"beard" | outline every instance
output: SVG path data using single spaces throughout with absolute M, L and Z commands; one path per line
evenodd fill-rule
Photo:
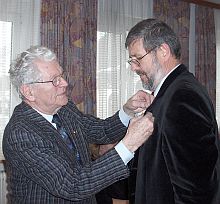
M 147 82 L 142 80 L 142 87 L 146 90 L 155 91 L 156 88 L 164 76 L 165 76 L 162 67 L 158 61 L 156 56 L 154 56 L 154 58 L 152 60 L 152 68 L 150 68 L 154 71 L 150 74 L 148 74 L 144 71 L 136 71 L 136 73 L 140 76 L 145 76 L 147 78 Z
M 147 83 L 143 81 L 142 80 L 142 85 L 143 89 L 147 90 L 154 91 L 153 88 L 153 84 L 154 80 L 153 82 L 152 78 L 148 78 L 148 83 Z M 146 76 L 146 75 L 145 74 L 145 76 Z

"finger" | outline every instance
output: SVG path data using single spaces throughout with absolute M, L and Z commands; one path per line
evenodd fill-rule
M 135 109 L 135 106 L 137 108 L 141 108 L 145 109 L 151 104 L 151 100 L 150 97 L 147 101 L 145 100 L 139 101 L 141 100 L 134 100 L 132 101 L 132 105 Z
M 140 99 L 144 100 L 148 100 L 148 97 L 150 94 L 142 90 L 139 90 L 134 96 L 134 98 L 140 100 Z
M 147 117 L 150 121 L 154 123 L 154 119 L 156 118 L 154 118 L 152 113 L 151 112 L 147 112 L 144 116 L 145 117 Z
M 153 114 L 151 112 L 147 112 L 145 113 L 147 114 L 143 115 L 149 119 L 154 120 Z
M 144 110 L 140 110 L 135 113 L 134 116 L 135 117 L 143 116 L 145 112 L 145 108 Z
M 147 111 L 145 115 L 147 117 L 152 117 L 153 115 L 151 112 Z

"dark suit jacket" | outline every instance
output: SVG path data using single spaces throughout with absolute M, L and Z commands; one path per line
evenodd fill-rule
M 16 107 L 12 116 L 5 130 L 3 138 L 3 150 L 7 165 L 9 198 L 9 203 L 18 204 L 67 204 L 71 203 L 86 204 L 92 204 L 96 203 L 94 194 L 118 180 L 128 176 L 128 169 L 114 149 L 95 161 L 91 162 L 91 157 L 88 146 L 89 143 L 112 143 L 118 140 L 124 136 L 126 129 L 120 121 L 117 113 L 113 116 L 105 120 L 98 119 L 92 116 L 82 114 L 71 101 L 59 110 L 59 114 L 67 131 L 74 141 L 81 158 L 81 163 L 76 160 L 76 151 L 68 148 L 61 138 L 58 132 L 46 119 L 24 102 L 22 103 Z
M 220 158 L 218 133 L 216 120 L 213 106 L 209 97 L 206 91 L 190 72 L 189 73 L 184 65 L 181 65 L 170 74 L 163 84 L 158 94 L 149 109 L 155 117 L 155 128 L 153 134 L 149 139 L 139 150 L 139 155 L 136 186 L 135 204 L 220 204 L 220 200 L 219 187 L 220 179 L 219 156 Z

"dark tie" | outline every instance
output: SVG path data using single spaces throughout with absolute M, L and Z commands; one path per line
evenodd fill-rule
M 56 115 L 53 115 L 52 123 L 55 123 L 58 131 L 67 145 L 70 149 L 73 149 L 74 144 L 73 143 L 73 142 L 67 133 L 64 127 L 63 126 L 61 121 L 58 115 L 59 114 L 54 114 Z
M 52 123 L 55 123 L 58 131 L 69 148 L 71 149 L 75 148 L 75 149 L 77 152 L 77 160 L 80 161 L 81 161 L 80 158 L 80 156 L 73 141 L 69 136 L 66 131 L 63 125 L 62 124 L 60 117 L 59 118 L 58 114 L 54 114 L 53 116 Z

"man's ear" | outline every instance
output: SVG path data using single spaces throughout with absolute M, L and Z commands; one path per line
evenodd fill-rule
M 21 85 L 20 90 L 21 94 L 28 100 L 30 101 L 34 101 L 35 99 L 33 90 L 32 86 L 26 84 L 22 84 L 24 85 Z
M 163 59 L 165 62 L 168 58 L 169 59 L 171 53 L 170 50 L 169 46 L 165 43 L 164 43 L 160 45 L 159 50 L 160 55 L 161 59 Z

